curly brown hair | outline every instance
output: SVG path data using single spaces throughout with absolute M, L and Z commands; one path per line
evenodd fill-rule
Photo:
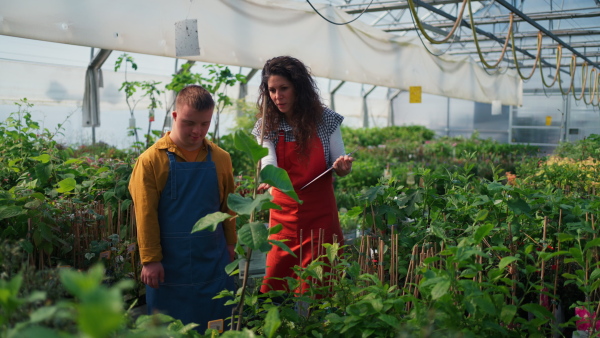
M 313 137 L 316 137 L 317 124 L 321 122 L 323 114 L 324 106 L 320 98 L 319 91 L 309 69 L 298 59 L 288 56 L 280 56 L 268 60 L 263 67 L 261 83 L 259 89 L 258 108 L 260 112 L 257 117 L 263 117 L 263 123 L 265 123 L 265 135 L 277 134 L 280 122 L 284 117 L 277 107 L 271 99 L 269 94 L 268 81 L 271 76 L 276 75 L 283 77 L 292 83 L 296 95 L 293 108 L 293 113 L 288 121 L 292 128 L 294 137 L 297 144 L 297 150 L 300 156 L 304 157 L 308 155 L 308 149 Z M 265 112 L 261 111 L 266 99 L 266 116 L 262 116 Z

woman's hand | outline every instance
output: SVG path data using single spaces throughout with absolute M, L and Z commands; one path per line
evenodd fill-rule
M 345 176 L 351 172 L 352 167 L 352 163 L 354 160 L 354 158 L 348 155 L 341 155 L 333 164 L 333 168 L 337 175 L 341 177 Z
M 258 186 L 257 191 L 259 193 L 263 193 L 265 191 L 270 189 L 271 187 L 270 185 L 265 183 L 262 183 Z

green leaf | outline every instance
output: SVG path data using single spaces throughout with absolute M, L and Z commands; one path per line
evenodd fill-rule
M 60 279 L 62 283 L 69 292 L 75 296 L 83 300 L 99 286 L 102 281 L 104 274 L 102 265 L 94 265 L 87 273 L 69 269 L 61 269 L 59 273 Z
M 35 166 L 35 173 L 39 182 L 41 183 L 41 186 L 46 185 L 49 180 L 52 174 L 52 169 L 50 164 L 46 164 L 40 163 Z
M 278 233 L 283 229 L 283 225 L 282 224 L 278 224 L 274 226 L 273 226 L 268 229 L 269 231 L 269 235 L 273 234 L 277 234 Z
M 434 287 L 432 288 L 431 293 L 432 300 L 434 300 L 438 299 L 443 296 L 447 293 L 451 285 L 450 280 L 446 279 L 442 279 L 440 282 L 436 283 Z
M 531 210 L 530 206 L 524 200 L 520 198 L 515 198 L 507 201 L 508 206 L 514 213 L 518 215 L 521 214 L 528 214 L 532 211 Z
M 501 312 L 500 317 L 503 323 L 507 324 L 511 323 L 517 311 L 517 307 L 514 305 L 504 305 L 502 308 Z
M 378 318 L 385 323 L 390 326 L 394 328 L 398 328 L 400 325 L 400 321 L 395 317 L 391 315 L 385 314 L 381 314 Z
M 383 195 L 385 192 L 386 186 L 374 186 L 376 187 L 371 187 L 367 189 L 365 193 L 361 196 L 361 199 L 365 199 L 370 202 L 372 202 L 378 197 L 376 196 Z
M 220 223 L 232 217 L 232 215 L 226 213 L 220 212 L 216 212 L 207 215 L 203 217 L 195 223 L 192 229 L 192 233 L 199 231 L 207 230 L 211 231 L 215 231 L 219 223 Z
M 229 275 L 233 275 L 237 270 L 239 266 L 239 262 L 245 259 L 241 258 L 237 258 L 239 259 L 236 259 L 232 262 L 226 265 L 225 270 L 225 272 Z
M 18 216 L 25 213 L 26 212 L 22 207 L 16 206 L 0 206 L 0 220 L 13 217 Z
M 266 337 L 270 338 L 274 337 L 277 330 L 281 325 L 281 321 L 279 316 L 279 312 L 277 307 L 273 306 L 269 310 L 265 319 L 265 324 L 263 328 Z
M 268 155 L 268 149 L 262 146 L 252 137 L 251 137 L 245 132 L 241 130 L 237 130 L 234 135 L 234 144 L 237 149 L 244 152 L 247 156 L 251 158 L 254 165 L 262 158 Z
M 30 320 L 32 323 L 36 323 L 48 319 L 52 318 L 57 311 L 58 310 L 56 306 L 50 306 L 46 307 L 43 307 L 36 310 L 30 314 Z
M 229 194 L 227 202 L 230 209 L 234 211 L 238 214 L 245 215 L 251 215 L 253 211 L 257 211 L 266 210 L 272 208 L 279 210 L 281 210 L 281 207 L 271 202 L 273 197 L 269 192 L 257 195 L 255 199 L 253 199 L 250 197 L 243 197 L 238 194 Z
M 277 246 L 288 253 L 294 257 L 297 257 L 297 255 L 284 243 L 280 241 L 271 239 L 267 241 L 272 244 Z
M 476 244 L 480 243 L 483 239 L 486 235 L 487 236 L 494 227 L 492 223 L 487 223 L 477 228 L 474 235 L 474 239 Z
M 76 183 L 75 179 L 69 177 L 64 179 L 59 182 L 58 183 L 59 189 L 58 187 L 57 192 L 62 193 L 71 191 L 76 188 Z
M 489 315 L 494 316 L 496 315 L 496 309 L 489 296 L 490 295 L 483 295 L 476 297 L 474 297 L 473 300 L 480 310 Z
M 596 238 L 596 239 L 591 240 L 586 243 L 584 249 L 584 251 L 586 251 L 590 248 L 600 246 L 600 238 Z
M 42 163 L 46 163 L 50 161 L 51 158 L 49 154 L 41 154 L 41 155 L 34 157 L 30 157 L 30 159 L 38 161 Z
M 261 182 L 263 182 L 277 188 L 294 200 L 299 203 L 302 204 L 297 195 L 287 173 L 284 169 L 276 167 L 272 165 L 268 165 L 262 169 L 260 173 Z
M 590 275 L 590 280 L 593 281 L 598 279 L 599 277 L 600 279 L 600 268 L 595 268 Z
M 508 256 L 502 258 L 499 264 L 499 269 L 503 269 L 507 266 L 513 262 L 518 260 L 516 257 L 512 256 Z
M 340 244 L 338 243 L 324 243 L 323 246 L 325 247 L 326 251 L 326 255 L 328 259 L 330 264 L 333 266 L 334 262 L 338 255 Z
M 529 312 L 533 313 L 536 317 L 536 318 L 540 318 L 544 319 L 549 320 L 549 318 L 553 318 L 553 314 L 548 310 L 544 307 L 538 304 L 532 303 L 528 303 L 523 305 L 522 304 L 522 309 Z
M 245 245 L 254 250 L 260 250 L 263 244 L 267 243 L 268 235 L 268 231 L 266 228 L 264 223 L 260 222 L 253 222 L 243 226 L 239 229 L 238 234 L 240 241 Z
M 475 221 L 482 221 L 486 219 L 489 213 L 490 212 L 486 209 L 480 209 L 475 218 Z

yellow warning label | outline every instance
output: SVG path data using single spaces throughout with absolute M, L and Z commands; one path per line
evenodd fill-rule
M 421 86 L 410 86 L 409 89 L 409 103 L 421 103 L 422 101 L 421 96 L 422 90 Z
M 551 126 L 552 122 L 552 117 L 550 116 L 546 116 L 546 118 L 545 122 L 546 126 Z

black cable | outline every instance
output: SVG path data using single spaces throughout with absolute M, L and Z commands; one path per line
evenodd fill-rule
M 309 0 L 306 0 L 315 12 L 321 17 L 328 22 L 335 25 L 345 25 L 353 22 L 356 20 L 365 13 L 365 12 L 370 6 L 373 2 L 375 0 L 371 0 L 371 1 L 369 4 L 358 16 L 351 20 L 344 23 L 337 23 L 330 20 L 323 16 L 312 4 Z

